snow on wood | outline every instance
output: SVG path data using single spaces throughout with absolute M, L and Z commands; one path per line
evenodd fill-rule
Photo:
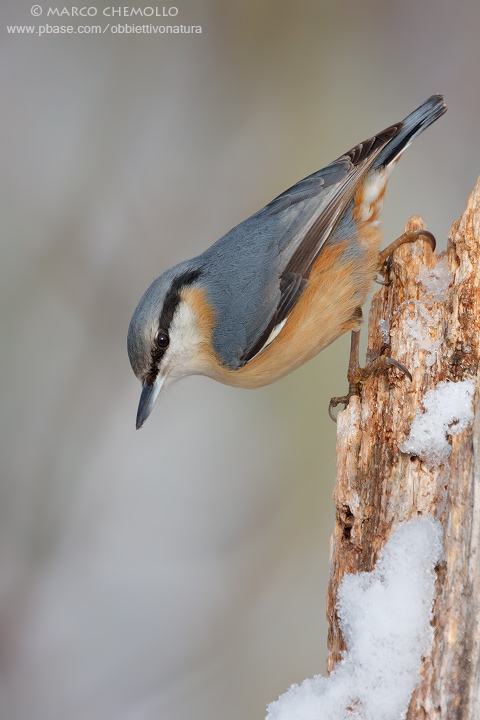
M 366 720 L 397 720 L 405 715 L 412 693 L 419 680 L 422 656 L 430 650 L 433 634 L 431 625 L 433 600 L 435 595 L 435 566 L 442 556 L 442 531 L 440 522 L 427 518 L 419 518 L 403 524 L 394 532 L 381 552 L 373 572 L 348 575 L 343 579 L 339 595 L 339 615 L 342 630 L 347 640 L 348 650 L 328 678 L 317 676 L 291 688 L 275 702 L 269 705 L 267 720 L 352 720 L 357 717 Z
M 445 559 L 437 566 L 436 597 L 432 622 L 433 642 L 422 663 L 421 680 L 411 699 L 407 720 L 479 720 L 480 711 L 480 409 L 478 396 L 480 348 L 480 181 L 469 199 L 465 213 L 452 227 L 446 255 L 438 256 L 425 241 L 403 246 L 394 253 L 389 276 L 392 283 L 375 294 L 370 314 L 368 360 L 372 360 L 390 344 L 388 354 L 405 365 L 413 375 L 412 383 L 395 370 L 373 376 L 366 381 L 361 397 L 353 397 L 347 409 L 339 414 L 337 440 L 337 477 L 334 495 L 336 521 L 331 543 L 331 571 L 327 610 L 330 624 L 328 670 L 341 667 L 342 654 L 347 650 L 338 606 L 344 574 L 371 571 L 392 532 L 403 522 L 428 514 L 442 523 L 444 534 Z M 410 218 L 408 230 L 426 227 L 420 218 Z M 350 717 L 367 718 L 358 707 Z

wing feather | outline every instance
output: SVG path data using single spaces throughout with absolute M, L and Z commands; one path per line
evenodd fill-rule
M 397 123 L 375 136 L 359 144 L 330 164 L 321 170 L 307 177 L 278 196 L 259 213 L 273 215 L 290 212 L 295 206 L 318 197 L 318 207 L 310 221 L 293 233 L 290 241 L 280 251 L 285 259 L 278 267 L 278 290 L 276 303 L 265 317 L 265 321 L 261 329 L 248 339 L 239 356 L 240 364 L 245 364 L 269 344 L 269 337 L 274 335 L 280 324 L 284 322 L 307 286 L 310 272 L 319 253 L 353 198 L 359 183 L 386 144 L 400 131 L 404 123 Z
M 212 305 L 216 309 L 217 323 L 213 329 L 212 340 L 216 353 L 223 363 L 232 369 L 238 369 L 265 348 L 276 336 L 304 291 L 312 268 L 322 248 L 348 208 L 360 183 L 386 145 L 399 133 L 404 123 L 398 123 L 358 145 L 322 169 L 305 178 L 278 196 L 262 209 L 235 227 L 196 259 L 204 274 Z

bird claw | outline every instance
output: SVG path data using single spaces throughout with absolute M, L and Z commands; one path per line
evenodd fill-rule
M 412 382 L 412 376 L 408 369 L 400 362 L 386 355 L 381 355 L 364 368 L 360 367 L 358 358 L 359 352 L 359 331 L 352 331 L 351 348 L 349 366 L 347 374 L 347 378 L 349 383 L 349 391 L 347 395 L 339 397 L 332 397 L 330 401 L 328 410 L 329 416 L 334 422 L 337 422 L 332 410 L 339 404 L 343 404 L 345 409 L 348 405 L 350 398 L 354 395 L 360 395 L 362 386 L 366 379 L 379 370 L 395 367 L 401 372 Z
M 395 367 L 399 370 L 408 378 L 410 382 L 413 380 L 412 376 L 410 372 L 405 365 L 394 359 L 386 356 L 381 356 L 385 358 L 385 364 Z
M 333 422 L 337 423 L 337 419 L 333 413 L 333 409 L 337 407 L 337 405 L 342 404 L 344 405 L 344 411 L 348 405 L 350 399 L 353 395 L 358 393 L 351 392 L 344 396 L 336 397 L 332 397 L 330 401 L 328 409 L 328 413 L 330 418 Z
M 417 231 L 420 237 L 424 237 L 430 244 L 432 251 L 435 251 L 436 247 L 436 240 L 434 235 L 430 232 L 426 230 L 421 230 Z
M 432 251 L 435 251 L 436 245 L 436 241 L 434 235 L 430 232 L 426 230 L 408 230 L 378 254 L 378 258 L 379 268 L 378 272 L 384 275 L 387 274 L 393 253 L 398 247 L 406 243 L 415 242 L 422 237 L 428 241 L 431 247 Z M 384 284 L 381 281 L 380 284 Z

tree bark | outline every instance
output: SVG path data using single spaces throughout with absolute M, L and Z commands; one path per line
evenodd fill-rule
M 389 273 L 390 283 L 375 294 L 370 312 L 367 362 L 372 360 L 389 347 L 388 354 L 405 365 L 413 376 L 412 382 L 395 370 L 374 374 L 364 384 L 361 395 L 352 397 L 347 408 L 338 415 L 337 450 L 337 474 L 334 496 L 336 519 L 331 545 L 331 566 L 327 610 L 329 625 L 328 671 L 332 670 L 345 648 L 336 613 L 337 590 L 344 574 L 372 570 L 380 550 L 398 523 L 425 514 L 440 519 L 444 528 L 445 560 L 437 569 L 437 597 L 434 608 L 434 639 L 430 655 L 423 660 L 421 685 L 414 691 L 407 716 L 408 720 L 480 720 L 480 404 L 479 400 L 480 316 L 480 179 L 461 218 L 451 228 L 446 255 L 438 256 L 424 240 L 402 246 L 394 253 Z M 446 435 L 452 451 L 438 463 L 401 450 L 416 415 L 422 413 L 425 393 L 443 381 L 460 382 L 468 378 L 474 381 L 473 420 L 463 432 Z M 441 298 L 437 287 L 432 296 L 432 273 L 440 270 L 444 281 L 450 269 L 452 283 Z M 406 229 L 426 228 L 418 216 L 410 219 Z

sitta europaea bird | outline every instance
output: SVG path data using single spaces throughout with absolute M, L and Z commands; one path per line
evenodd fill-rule
M 358 329 L 362 318 L 361 309 L 379 266 L 378 253 L 381 240 L 379 216 L 389 175 L 403 152 L 413 139 L 446 111 L 442 95 L 433 95 L 406 118 L 356 146 L 333 162 L 297 183 L 229 232 L 199 256 L 176 265 L 155 280 L 142 297 L 132 317 L 128 332 L 128 352 L 133 371 L 143 384 L 136 423 L 139 429 L 148 417 L 162 388 L 183 377 L 194 374 L 205 375 L 225 384 L 245 388 L 255 388 L 274 382 L 302 365 L 346 331 Z

